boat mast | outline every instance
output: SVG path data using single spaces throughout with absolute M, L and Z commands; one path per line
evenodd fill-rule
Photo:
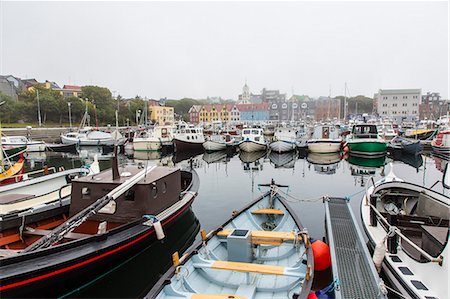
M 347 97 L 346 93 L 347 89 L 347 85 L 345 81 L 344 92 L 344 123 L 345 123 L 347 115 Z

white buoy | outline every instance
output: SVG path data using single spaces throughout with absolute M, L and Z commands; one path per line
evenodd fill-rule
M 377 244 L 374 250 L 373 259 L 373 261 L 375 265 L 378 272 L 382 271 L 381 270 L 381 266 L 384 258 L 385 257 L 386 247 L 384 240 L 384 239 L 379 243 Z
M 159 220 L 155 220 L 153 223 L 153 226 L 155 230 L 157 239 L 160 240 L 164 239 L 165 237 L 165 235 L 160 221 Z
M 100 172 L 100 169 L 97 155 L 95 155 L 94 158 L 94 162 L 90 165 L 89 170 L 89 175 L 91 175 L 96 174 Z

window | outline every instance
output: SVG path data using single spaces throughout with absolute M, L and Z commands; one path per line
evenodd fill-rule
M 413 103 L 413 106 L 417 106 L 417 103 Z
M 393 96 L 393 99 L 397 99 L 397 96 Z
M 402 106 L 405 107 L 407 106 L 407 103 L 403 103 Z
M 392 106 L 393 107 L 397 107 L 397 103 L 393 103 Z
M 419 97 L 417 96 L 413 96 L 413 99 L 417 99 Z
M 272 109 L 277 109 L 277 104 L 273 103 L 275 104 L 272 104 Z
M 397 111 L 393 111 L 392 114 L 397 114 Z
M 386 107 L 388 106 L 388 105 L 386 103 L 381 106 Z
M 282 106 L 283 109 L 286 109 L 287 108 L 287 104 L 285 103 L 283 103 Z
M 90 189 L 87 187 L 82 187 L 81 191 L 82 199 L 90 199 Z
M 383 99 L 386 100 L 389 98 L 387 96 L 383 96 Z
M 154 181 L 152 188 L 152 194 L 153 198 L 156 198 L 157 196 L 157 192 L 158 192 L 156 183 Z
M 403 99 L 407 99 L 409 97 L 407 96 L 403 96 Z

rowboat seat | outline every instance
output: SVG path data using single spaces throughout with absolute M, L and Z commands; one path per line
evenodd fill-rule
M 276 209 L 260 209 L 250 212 L 253 214 L 265 214 L 280 215 L 284 215 L 284 212 L 282 210 Z
M 226 261 L 208 260 L 202 258 L 197 255 L 192 257 L 194 268 L 200 268 L 204 269 L 206 268 L 220 270 L 225 270 L 241 272 L 248 273 L 253 273 L 270 275 L 291 276 L 289 277 L 303 278 L 305 275 L 305 273 L 301 273 L 299 268 L 284 267 L 282 266 L 268 265 L 251 263 L 237 262 Z
M 252 244 L 275 245 L 280 245 L 285 242 L 293 242 L 297 238 L 296 233 L 292 232 L 267 231 L 262 231 L 255 230 L 251 231 Z M 227 229 L 223 229 L 217 233 L 217 237 L 226 237 L 231 234 L 233 230 Z

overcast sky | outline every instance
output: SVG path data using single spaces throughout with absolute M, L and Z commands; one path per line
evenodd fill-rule
M 438 91 L 447 99 L 449 94 L 449 60 L 448 2 L 436 2 L 177 2 L 6 2 L 0 0 L 1 44 L 1 57 L 0 74 L 12 74 L 22 78 L 31 77 L 40 81 L 51 80 L 59 84 L 92 85 L 104 86 L 126 97 L 138 95 L 153 98 L 170 98 L 219 96 L 236 99 L 246 79 L 252 93 L 259 93 L 262 88 L 279 89 L 290 96 L 292 92 L 313 96 L 328 95 L 331 85 L 331 96 L 342 95 L 346 81 L 351 95 L 362 94 L 372 96 L 379 88 L 422 88 L 422 92 Z

